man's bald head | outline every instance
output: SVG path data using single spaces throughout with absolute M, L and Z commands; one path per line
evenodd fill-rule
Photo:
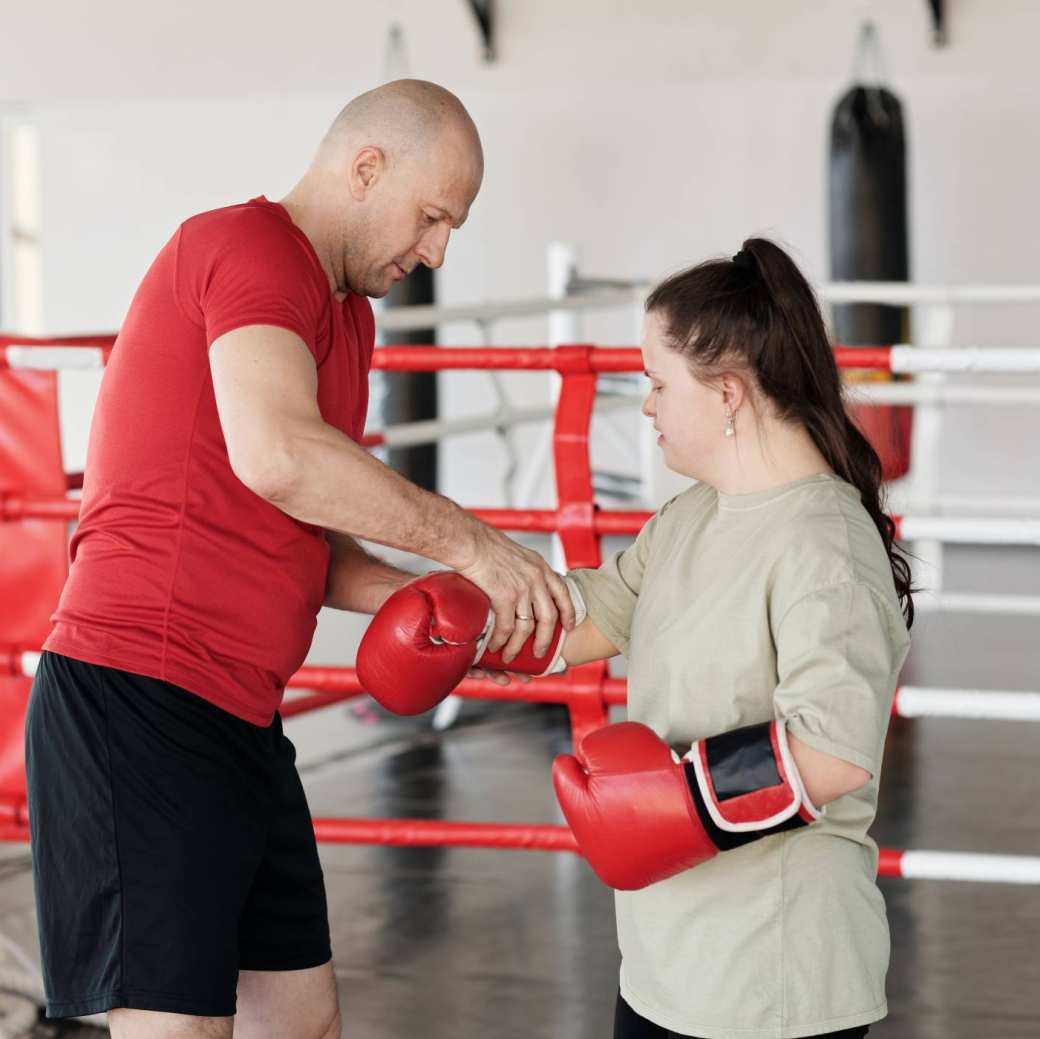
M 450 91 L 430 81 L 404 79 L 387 83 L 356 97 L 340 111 L 321 143 L 316 161 L 336 165 L 351 160 L 358 149 L 367 145 L 381 149 L 392 164 L 423 155 L 447 139 L 467 153 L 479 178 L 483 171 L 483 154 L 478 131 L 462 102 Z
M 336 116 L 306 174 L 282 203 L 309 237 L 335 289 L 378 297 L 420 264 L 434 269 L 442 264 L 450 233 L 464 224 L 483 177 L 483 155 L 478 131 L 459 98 L 441 86 L 421 80 L 400 80 L 385 84 L 354 99 Z

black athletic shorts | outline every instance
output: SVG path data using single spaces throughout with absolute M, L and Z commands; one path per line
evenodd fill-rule
M 283 732 L 279 716 L 266 730 L 239 719 L 195 695 L 162 681 L 45 652 L 33 685 L 26 726 L 26 763 L 35 888 L 48 1017 L 80 1016 L 122 1007 L 206 1016 L 234 1015 L 238 970 L 293 970 L 317 966 L 331 959 L 326 897 L 309 811 L 295 765 L 295 749 Z

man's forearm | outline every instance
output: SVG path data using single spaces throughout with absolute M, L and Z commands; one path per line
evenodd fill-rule
M 349 536 L 329 534 L 331 555 L 326 586 L 324 605 L 336 609 L 374 614 L 393 593 L 417 576 L 392 566 L 367 552 Z
M 421 555 L 458 569 L 469 564 L 478 553 L 483 525 L 448 499 L 418 487 L 375 458 L 335 428 L 321 422 L 295 432 L 288 444 L 282 477 L 263 494 L 267 500 L 300 521 Z

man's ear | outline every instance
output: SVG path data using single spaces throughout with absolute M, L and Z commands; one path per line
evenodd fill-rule
M 385 167 L 385 156 L 382 150 L 375 146 L 365 146 L 355 156 L 350 169 L 350 190 L 353 198 L 357 201 L 362 201 L 380 177 Z

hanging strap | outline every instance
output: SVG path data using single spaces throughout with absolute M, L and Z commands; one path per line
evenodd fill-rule
M 870 115 L 875 123 L 883 125 L 888 123 L 889 119 L 881 98 L 884 83 L 887 79 L 880 37 L 874 21 L 866 20 L 861 25 L 853 57 L 852 76 L 853 84 L 864 89 Z

